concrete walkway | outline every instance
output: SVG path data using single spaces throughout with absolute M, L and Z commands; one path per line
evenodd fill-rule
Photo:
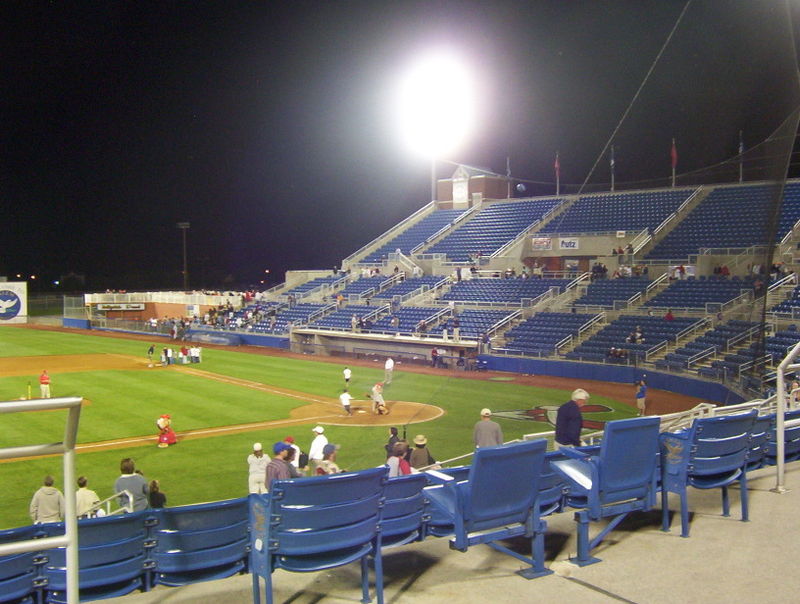
M 797 602 L 800 583 L 797 578 L 800 556 L 800 462 L 787 465 L 786 485 L 789 491 L 781 495 L 770 491 L 775 485 L 775 469 L 765 469 L 750 473 L 750 522 L 740 522 L 739 496 L 736 490 L 731 491 L 731 517 L 721 517 L 720 491 L 690 491 L 691 535 L 687 540 L 680 537 L 680 516 L 674 513 L 671 533 L 660 531 L 660 511 L 631 516 L 593 552 L 602 562 L 581 569 L 566 560 L 576 552 L 575 525 L 570 512 L 548 517 L 547 564 L 556 574 L 529 581 L 514 574 L 523 564 L 486 546 L 475 547 L 464 553 L 449 550 L 446 539 L 434 539 L 391 550 L 384 555 L 385 602 L 400 604 L 451 604 L 497 602 L 597 603 L 628 602 L 655 604 L 756 602 L 760 604 Z M 297 574 L 279 571 L 273 574 L 275 601 L 295 604 L 360 601 L 359 566 L 355 564 L 321 573 Z M 106 601 L 128 604 L 187 603 L 239 604 L 252 601 L 250 574 L 222 580 L 175 588 L 159 587 L 149 592 Z M 677 497 L 670 497 L 671 510 L 677 511 Z

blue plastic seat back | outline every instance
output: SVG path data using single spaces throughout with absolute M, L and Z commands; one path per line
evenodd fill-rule
M 767 445 L 769 441 L 771 432 L 774 428 L 775 414 L 768 415 L 758 416 L 755 420 L 752 427 L 749 445 L 748 460 L 747 458 L 748 469 L 755 469 L 760 468 L 767 452 Z
M 155 533 L 156 540 L 155 555 L 197 551 L 227 545 L 233 543 L 246 541 L 248 537 L 248 523 L 246 519 L 229 526 L 217 527 L 206 530 L 184 531 L 160 530 Z
M 385 496 L 385 501 L 382 513 L 381 528 L 382 545 L 396 545 L 423 538 L 423 523 L 425 519 L 427 501 L 423 490 L 427 484 L 427 479 L 424 474 L 414 474 L 389 479 L 386 485 Z
M 163 508 L 156 510 L 149 510 L 149 514 L 156 517 L 158 530 L 169 530 L 184 531 L 207 530 L 213 528 L 234 525 L 247 520 L 248 516 L 248 501 L 246 497 L 224 501 L 171 508 Z
M 696 419 L 692 427 L 693 437 L 693 444 L 689 469 L 689 474 L 700 475 L 718 474 L 735 470 L 742 467 L 749 452 L 750 434 L 757 415 L 756 410 L 748 413 L 728 416 Z
M 461 488 L 467 488 L 468 492 L 464 507 L 465 527 L 468 531 L 480 530 L 487 527 L 495 527 L 501 523 L 522 523 L 526 521 L 539 492 L 540 479 L 547 444 L 544 439 L 533 440 L 494 447 L 480 448 L 476 450 L 467 483 Z
M 31 563 L 26 572 L 14 575 L 7 579 L 3 578 L 5 575 L 4 571 L 0 568 L 0 598 L 0 602 L 16 602 L 21 599 L 36 593 L 37 589 L 33 586 L 36 574 Z
M 387 467 L 380 467 L 357 472 L 295 480 L 275 481 L 270 492 L 270 524 L 268 530 L 270 552 L 278 555 L 278 565 L 282 556 L 303 556 L 357 547 L 371 542 L 377 533 L 385 487 Z
M 643 417 L 614 421 L 606 423 L 599 456 L 599 500 L 601 504 L 632 498 L 642 497 L 651 488 L 655 473 L 659 446 L 658 440 L 660 421 L 659 417 Z
M 81 549 L 94 546 L 104 546 L 120 541 L 124 541 L 137 538 L 143 541 L 146 531 L 145 525 L 147 512 L 143 511 L 134 513 L 78 520 L 79 544 Z M 65 531 L 63 522 L 42 525 L 48 536 L 62 536 Z

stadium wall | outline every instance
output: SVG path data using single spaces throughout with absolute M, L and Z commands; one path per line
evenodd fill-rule
M 720 383 L 710 382 L 686 376 L 662 373 L 645 368 L 633 366 L 612 366 L 599 364 L 552 360 L 511 357 L 501 357 L 489 355 L 479 355 L 479 359 L 487 362 L 487 369 L 501 371 L 534 375 L 538 374 L 560 377 L 632 384 L 637 380 L 646 379 L 649 387 L 663 390 L 725 405 L 737 404 L 748 400 Z

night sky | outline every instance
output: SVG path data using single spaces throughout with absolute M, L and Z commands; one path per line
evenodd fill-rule
M 69 272 L 86 275 L 86 290 L 180 287 L 182 280 L 181 220 L 192 223 L 188 236 L 190 288 L 256 285 L 270 268 L 273 284 L 289 269 L 330 267 L 430 200 L 429 162 L 407 154 L 398 142 L 387 109 L 395 75 L 410 58 L 432 47 L 449 47 L 469 65 L 480 84 L 480 128 L 454 160 L 504 173 L 508 154 L 514 176 L 548 184 L 529 184 L 528 193 L 553 194 L 553 157 L 558 149 L 563 183 L 582 183 L 686 4 L 667 0 L 480 2 L 372 2 L 3 2 L 0 6 L 0 125 L 3 142 L 0 163 L 0 206 L 4 211 L 0 275 L 37 274 L 41 288 Z M 741 129 L 748 148 L 768 137 L 798 103 L 796 63 L 786 4 L 778 0 L 692 2 L 675 35 L 615 139 L 617 183 L 668 177 L 670 138 L 678 138 L 679 173 L 699 169 L 735 156 Z M 602 159 L 591 182 L 608 183 L 608 160 Z M 449 176 L 455 168 L 441 163 L 439 177 Z

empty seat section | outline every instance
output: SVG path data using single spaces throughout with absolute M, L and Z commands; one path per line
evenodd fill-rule
M 409 227 L 360 261 L 362 263 L 381 263 L 387 258 L 388 254 L 400 249 L 406 255 L 410 254 L 412 249 L 422 244 L 433 235 L 454 221 L 463 214 L 465 210 L 436 210 Z
M 506 332 L 505 337 L 507 341 L 506 349 L 511 352 L 540 356 L 548 356 L 554 354 L 556 350 L 556 344 L 568 337 L 576 335 L 582 327 L 595 317 L 591 314 L 573 313 L 540 312 Z
M 561 293 L 572 280 L 567 279 L 474 279 L 455 283 L 451 290 L 442 296 L 442 300 L 449 301 L 474 302 L 480 302 L 500 304 L 519 304 L 524 299 L 533 299 L 545 293 L 551 288 L 557 288 Z

